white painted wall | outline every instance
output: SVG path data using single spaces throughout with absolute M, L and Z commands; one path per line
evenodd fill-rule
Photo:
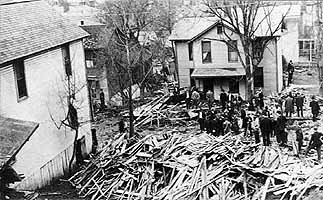
M 182 87 L 186 87 L 190 86 L 190 69 L 193 68 L 193 62 L 191 61 L 189 61 L 189 54 L 188 47 L 188 43 L 184 42 L 175 42 L 176 55 L 177 59 L 178 66 L 179 82 L 179 86 Z
M 263 92 L 265 95 L 269 95 L 273 93 L 281 91 L 282 87 L 282 61 L 280 51 L 281 53 L 281 44 L 278 37 L 277 39 L 271 41 L 268 45 L 264 52 L 263 59 L 259 65 L 258 67 L 263 67 L 264 79 L 264 85 Z
M 299 62 L 299 48 L 298 44 L 299 32 L 299 18 L 288 18 L 286 19 L 287 31 L 281 35 L 281 43 L 282 55 L 284 55 L 288 64 L 289 60 L 293 60 L 294 63 Z
M 223 34 L 217 34 L 217 30 L 218 29 L 214 28 L 213 29 L 206 33 L 201 37 L 193 42 L 193 64 L 195 68 L 214 68 L 235 67 L 243 67 L 241 63 L 240 64 L 239 59 L 238 62 L 229 62 L 228 59 L 228 49 L 227 45 L 223 42 L 219 41 L 211 40 L 208 39 L 223 39 L 227 40 L 227 37 Z M 202 41 L 211 41 L 211 54 L 212 62 L 210 63 L 202 63 Z M 233 40 L 238 40 L 238 43 L 237 43 L 239 51 L 243 52 L 242 46 L 238 36 L 234 32 L 233 34 L 230 30 L 226 29 L 226 33 L 231 36 L 232 41 Z
M 232 63 L 228 61 L 228 48 L 226 44 L 220 41 L 215 41 L 218 39 L 227 39 L 223 34 L 217 34 L 216 27 L 205 34 L 200 38 L 194 41 L 193 46 L 193 61 L 189 61 L 188 52 L 188 42 L 176 42 L 176 51 L 178 60 L 180 87 L 190 86 L 190 79 L 189 68 L 215 68 L 238 67 L 243 67 L 240 61 Z M 283 85 L 282 82 L 282 62 L 281 55 L 286 48 L 284 48 L 285 40 L 277 41 L 276 45 L 276 39 L 270 43 L 264 53 L 263 59 L 259 66 L 260 67 L 264 67 L 264 94 L 268 95 L 273 92 L 281 91 Z M 202 63 L 202 46 L 201 48 L 202 41 L 211 41 L 211 51 L 212 63 Z M 238 40 L 238 47 L 242 57 L 244 60 L 243 48 L 238 36 L 229 30 L 226 30 L 227 34 L 231 36 L 233 40 Z M 239 82 L 239 90 L 242 97 L 246 99 L 246 87 L 245 78 Z M 215 77 L 214 94 L 220 93 L 220 84 L 217 84 L 217 80 Z M 197 79 L 195 83 L 199 88 L 203 88 L 203 83 L 202 79 Z M 289 55 L 298 57 L 298 47 L 288 47 L 295 49 L 294 52 Z M 228 90 L 228 83 L 225 82 L 221 83 L 226 91 Z M 297 39 L 296 39 L 296 43 L 298 46 Z M 214 38 L 215 40 L 209 40 Z
M 17 156 L 17 160 L 13 167 L 19 173 L 23 173 L 26 177 L 33 172 L 39 170 L 40 167 L 63 151 L 73 143 L 74 133 L 68 128 L 62 127 L 59 131 L 56 127 L 50 117 L 50 112 L 54 119 L 58 122 L 64 119 L 67 111 L 66 106 L 66 93 L 64 87 L 64 83 L 66 83 L 65 70 L 63 64 L 62 52 L 60 48 L 57 48 L 48 52 L 29 58 L 24 61 L 25 65 L 25 72 L 28 98 L 21 101 L 17 101 L 17 96 L 15 80 L 12 66 L 8 66 L 0 70 L 0 116 L 8 117 L 37 122 L 41 125 L 21 150 Z M 85 122 L 80 129 L 80 133 L 79 138 L 85 134 L 87 150 L 90 151 L 92 142 L 90 132 L 90 122 L 88 92 L 86 85 L 86 81 L 84 53 L 82 42 L 78 41 L 70 44 L 70 50 L 73 73 L 76 85 L 80 86 L 84 86 L 76 96 L 76 103 L 79 109 L 78 111 L 79 121 Z

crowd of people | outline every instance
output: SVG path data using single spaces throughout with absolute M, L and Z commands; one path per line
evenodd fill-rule
M 261 138 L 264 146 L 270 146 L 274 139 L 281 146 L 288 146 L 288 134 L 287 127 L 288 119 L 297 114 L 297 117 L 304 117 L 303 109 L 305 104 L 305 96 L 299 93 L 294 94 L 290 93 L 284 99 L 280 93 L 275 101 L 275 105 L 270 109 L 265 105 L 263 92 L 261 91 L 249 102 L 244 101 L 239 94 L 228 94 L 222 89 L 221 93 L 218 98 L 219 99 L 217 105 L 212 91 L 206 91 L 206 98 L 207 108 L 203 109 L 200 100 L 201 95 L 197 90 L 193 90 L 191 95 L 187 89 L 186 107 L 191 108 L 198 109 L 198 120 L 201 132 L 206 132 L 215 136 L 224 135 L 228 133 L 237 134 L 235 135 L 242 134 L 246 137 L 251 137 L 257 143 L 261 143 Z M 321 138 L 322 134 L 315 129 L 315 131 L 305 152 L 305 156 L 310 149 L 316 149 L 318 154 L 318 159 L 320 162 L 321 156 L 321 147 L 322 143 Z M 320 110 L 320 107 L 314 95 L 308 105 L 311 107 L 313 121 L 316 121 Z M 298 144 L 298 154 L 302 151 L 303 141 L 304 139 L 303 132 L 297 122 L 296 125 L 296 141 Z

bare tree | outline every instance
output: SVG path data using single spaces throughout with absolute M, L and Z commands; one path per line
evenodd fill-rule
M 113 79 L 119 84 L 116 84 L 122 96 L 128 100 L 128 105 L 130 121 L 130 138 L 134 133 L 134 129 L 133 120 L 134 122 L 133 109 L 132 88 L 133 84 L 143 82 L 139 81 L 145 78 L 146 71 L 151 55 L 150 50 L 140 43 L 140 34 L 144 31 L 148 31 L 154 19 L 151 13 L 152 4 L 150 0 L 140 0 L 136 1 L 128 0 L 122 0 L 118 1 L 112 1 L 106 2 L 99 17 L 114 33 L 104 54 L 105 65 L 109 67 L 107 73 L 114 76 Z M 127 88 L 127 92 L 123 92 L 125 88 Z
M 282 29 L 284 24 L 284 20 L 290 9 L 290 6 L 285 13 L 280 13 L 282 16 L 273 15 L 277 6 L 275 3 L 261 0 L 248 0 L 244 1 L 240 0 L 204 0 L 203 4 L 207 7 L 204 12 L 217 18 L 224 27 L 228 27 L 224 30 L 225 39 L 220 39 L 208 38 L 223 42 L 237 51 L 239 59 L 246 71 L 247 87 L 247 93 L 249 99 L 254 95 L 254 72 L 256 68 L 260 63 L 263 58 L 264 52 L 268 45 L 273 39 Z M 242 45 L 242 52 L 238 47 L 238 45 L 233 45 L 231 37 L 226 31 L 229 30 L 238 35 Z M 258 35 L 257 32 L 262 29 L 262 36 Z M 276 20 L 280 17 L 279 21 Z
M 72 165 L 74 160 L 76 156 L 77 145 L 77 141 L 79 134 L 79 130 L 82 125 L 89 121 L 80 121 L 78 114 L 81 109 L 85 106 L 89 106 L 84 104 L 84 98 L 81 94 L 82 90 L 87 88 L 87 83 L 79 81 L 82 80 L 76 72 L 72 70 L 71 61 L 75 59 L 75 53 L 71 58 L 68 52 L 68 56 L 64 54 L 65 73 L 61 75 L 60 79 L 57 84 L 57 95 L 62 112 L 64 112 L 64 118 L 60 118 L 55 115 L 51 109 L 50 105 L 47 105 L 50 117 L 57 129 L 61 130 L 60 129 L 64 127 L 70 129 L 74 132 L 73 149 L 72 155 L 69 161 L 69 174 L 73 173 L 72 172 Z

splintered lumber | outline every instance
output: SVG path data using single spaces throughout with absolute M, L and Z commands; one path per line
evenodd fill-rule
M 267 147 L 251 144 L 242 140 L 239 135 L 228 134 L 216 137 L 205 133 L 199 134 L 185 133 L 178 130 L 161 134 L 149 133 L 128 141 L 125 134 L 121 134 L 102 148 L 101 152 L 79 171 L 68 180 L 78 189 L 79 194 L 83 197 L 89 197 L 94 200 L 107 199 L 136 199 L 171 200 L 176 199 L 180 200 L 233 199 L 250 199 L 265 200 L 269 193 L 283 197 L 293 192 L 293 197 L 300 199 L 311 187 L 321 187 L 323 183 L 323 172 L 322 165 L 314 166 L 313 158 L 302 160 L 297 157 L 283 153 L 279 146 Z

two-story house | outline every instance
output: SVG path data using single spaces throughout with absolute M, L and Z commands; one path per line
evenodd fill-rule
M 185 18 L 181 20 L 175 25 L 170 39 L 173 43 L 175 48 L 177 67 L 178 67 L 179 83 L 180 87 L 189 87 L 196 86 L 200 90 L 206 92 L 210 90 L 214 92 L 215 98 L 218 98 L 222 88 L 231 93 L 240 93 L 244 99 L 246 96 L 246 72 L 239 60 L 237 49 L 243 53 L 242 45 L 238 35 L 233 32 L 228 28 L 220 23 L 217 19 L 209 17 L 193 18 Z M 277 92 L 281 90 L 283 86 L 282 81 L 282 68 L 280 42 L 279 37 L 275 37 L 269 44 L 264 53 L 263 59 L 255 71 L 254 80 L 255 87 L 262 87 L 266 95 L 272 92 Z M 228 39 L 224 34 L 224 28 L 226 33 L 231 39 L 231 46 L 219 40 Z M 234 44 L 237 48 L 231 48 Z
M 89 96 L 87 84 L 83 40 L 89 34 L 77 26 L 71 24 L 43 1 L 37 0 L 2 0 L 0 5 L 0 108 L 1 124 L 8 127 L 1 127 L 0 131 L 7 130 L 0 133 L 0 144 L 4 141 L 8 141 L 9 134 L 19 133 L 21 136 L 13 135 L 11 139 L 18 142 L 10 141 L 18 146 L 9 153 L 11 165 L 17 173 L 24 174 L 25 179 L 16 186 L 21 189 L 34 189 L 42 187 L 50 183 L 53 179 L 63 175 L 68 171 L 68 166 L 73 150 L 75 131 L 68 127 L 60 124 L 66 118 L 68 109 L 68 99 L 72 98 L 78 114 L 78 119 L 81 124 L 78 138 L 82 155 L 90 152 L 92 147 L 90 116 Z

